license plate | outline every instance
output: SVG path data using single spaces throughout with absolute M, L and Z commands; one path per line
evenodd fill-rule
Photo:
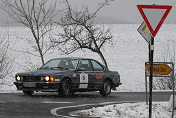
M 36 87 L 36 83 L 30 82 L 26 82 L 22 84 L 24 85 L 22 86 L 27 87 Z

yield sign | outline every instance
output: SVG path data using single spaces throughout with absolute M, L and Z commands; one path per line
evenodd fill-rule
M 150 31 L 153 37 L 155 37 L 155 36 L 163 23 L 165 19 L 170 11 L 172 7 L 172 6 L 156 5 L 137 5 L 138 8 L 142 16 Z

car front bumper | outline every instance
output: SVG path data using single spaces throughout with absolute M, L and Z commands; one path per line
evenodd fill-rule
M 57 92 L 59 88 L 60 84 L 60 83 L 51 82 L 53 83 L 49 82 L 14 82 L 15 86 L 16 84 L 17 90 L 28 91 L 36 91 L 51 92 Z

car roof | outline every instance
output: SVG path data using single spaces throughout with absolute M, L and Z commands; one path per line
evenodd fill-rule
M 91 58 L 87 58 L 75 57 L 63 57 L 59 58 L 52 58 L 55 59 L 88 59 L 97 61 L 98 63 L 105 67 L 103 64 L 96 60 Z M 51 58 L 50 60 L 52 60 Z
M 95 59 L 87 58 L 75 57 L 63 57 L 59 58 L 52 58 L 55 59 L 89 59 L 93 60 Z

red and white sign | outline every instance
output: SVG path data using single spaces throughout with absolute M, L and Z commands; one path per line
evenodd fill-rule
M 142 16 L 150 31 L 153 37 L 155 37 L 155 36 L 163 23 L 170 11 L 172 7 L 172 6 L 156 5 L 137 5 L 138 8 Z

